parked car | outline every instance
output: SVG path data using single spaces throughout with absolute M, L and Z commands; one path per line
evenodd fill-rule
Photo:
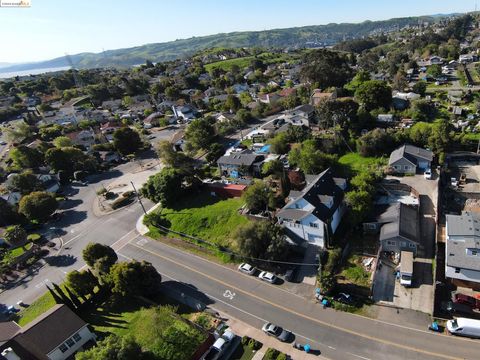
M 272 336 L 283 342 L 286 342 L 290 340 L 293 334 L 289 331 L 271 323 L 265 323 L 262 328 L 262 332 L 263 330 L 267 335 Z
M 256 273 L 256 268 L 251 265 L 247 263 L 243 263 L 239 265 L 238 270 L 246 274 L 250 275 L 254 275 L 255 271 Z
M 458 182 L 456 178 L 455 177 L 451 177 L 451 186 L 455 188 L 458 186 Z
M 455 303 L 451 301 L 446 301 L 448 302 L 442 302 L 441 304 L 441 308 L 443 311 L 448 313 L 452 315 L 461 314 L 465 314 L 470 315 L 474 314 L 472 308 L 468 305 L 459 303 Z
M 277 277 L 273 274 L 269 272 L 263 271 L 257 276 L 262 280 L 270 283 L 273 284 L 277 281 Z
M 353 296 L 349 294 L 341 292 L 339 293 L 333 297 L 333 300 L 348 305 L 354 305 L 356 302 Z
M 452 295 L 452 299 L 453 303 L 469 305 L 472 309 L 480 309 L 480 300 L 475 298 L 474 297 L 459 293 L 455 293 L 453 294 Z
M 235 338 L 235 334 L 231 331 L 228 328 L 222 335 L 221 337 L 216 340 L 209 350 L 203 357 L 204 360 L 216 360 L 222 356 L 226 348 L 230 345 L 231 341 Z
M 294 267 L 293 269 L 290 269 L 286 271 L 285 276 L 285 280 L 289 282 L 294 282 L 296 280 L 296 276 L 298 271 L 298 267 Z
M 432 173 L 431 169 L 427 169 L 424 173 L 424 178 L 428 180 L 432 179 Z

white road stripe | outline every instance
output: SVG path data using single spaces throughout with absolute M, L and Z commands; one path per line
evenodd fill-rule
M 348 354 L 364 360 L 372 360 L 370 359 L 369 358 L 358 355 L 348 352 L 346 353 Z

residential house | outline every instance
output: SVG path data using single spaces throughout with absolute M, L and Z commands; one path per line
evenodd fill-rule
M 113 134 L 115 131 L 123 126 L 121 123 L 117 122 L 110 122 L 110 121 L 101 125 L 100 130 L 103 135 L 107 141 L 112 142 L 113 140 Z
M 409 251 L 416 254 L 420 247 L 419 224 L 418 206 L 403 204 L 405 203 L 397 202 L 390 205 L 375 221 L 363 223 L 364 230 L 370 232 L 379 232 L 379 239 L 382 251 L 386 251 L 398 253 L 402 251 Z
M 224 155 L 217 160 L 217 164 L 219 168 L 221 175 L 230 177 L 235 178 L 243 176 L 256 176 L 260 175 L 262 163 L 263 165 L 264 156 L 255 153 L 249 150 L 241 152 L 232 152 L 228 155 Z
M 389 124 L 393 124 L 396 120 L 395 116 L 392 114 L 381 114 L 377 115 L 377 122 L 379 123 L 388 125 Z
M 222 112 L 224 113 L 220 113 L 215 116 L 215 120 L 218 122 L 227 122 L 235 119 L 235 114 L 228 112 Z
M 119 163 L 121 159 L 120 155 L 116 152 L 112 151 L 98 151 L 98 157 L 101 162 L 108 165 L 115 164 Z
M 337 93 L 336 91 L 330 92 L 323 92 L 319 89 L 315 89 L 312 94 L 310 98 L 310 104 L 314 106 L 318 105 L 323 101 L 335 100 L 337 97 Z
M 460 215 L 446 215 L 446 229 L 445 266 L 445 276 L 451 279 L 454 284 L 458 286 L 468 287 L 480 291 L 480 213 L 474 212 L 464 212 Z
M 475 55 L 471 54 L 461 54 L 459 57 L 458 62 L 462 64 L 465 64 L 470 63 L 475 61 L 477 57 Z
M 46 191 L 52 193 L 56 193 L 60 188 L 60 183 L 56 175 L 48 174 L 37 174 L 37 179 L 41 182 L 42 186 L 45 190 Z
M 159 112 L 155 112 L 151 114 L 148 117 L 143 120 L 143 125 L 145 129 L 149 129 L 155 126 L 158 126 L 159 124 L 159 120 L 163 115 L 163 114 Z
M 10 204 L 10 205 L 15 206 L 18 204 L 22 196 L 20 192 L 12 191 L 2 195 L 0 195 L 1 199 L 2 198 Z
M 425 171 L 431 167 L 431 163 L 433 159 L 433 155 L 432 151 L 420 148 L 409 144 L 406 144 L 396 149 L 391 153 L 389 161 L 389 165 L 395 173 L 408 174 L 415 174 L 417 170 L 421 171 Z
M 271 93 L 267 94 L 259 94 L 258 98 L 260 102 L 268 104 L 275 105 L 282 97 L 277 93 Z
M 86 129 L 79 131 L 68 133 L 64 135 L 70 138 L 75 145 L 83 146 L 87 151 L 91 149 L 91 148 L 95 143 L 95 132 L 90 128 L 91 129 Z
M 24 327 L 21 327 L 13 321 L 0 323 L 0 351 L 3 359 L 10 360 L 64 360 L 73 358 L 76 352 L 83 350 L 84 346 L 95 343 L 96 337 L 88 328 L 88 324 L 84 321 L 64 304 L 57 304 Z
M 294 235 L 289 238 L 295 237 L 303 240 L 308 244 L 312 244 L 324 249 L 329 243 L 329 239 L 336 231 L 345 211 L 345 207 L 343 199 L 347 184 L 345 179 L 334 177 L 331 169 L 328 169 L 318 175 L 306 175 L 306 182 L 307 184 L 303 190 L 299 191 L 292 190 L 288 197 L 289 201 L 277 214 L 278 221 L 288 232 Z
M 174 117 L 178 120 L 183 119 L 183 120 L 188 122 L 196 118 L 196 111 L 193 107 L 188 105 L 183 105 L 185 106 L 172 106 L 173 114 L 174 112 Z
M 444 63 L 444 59 L 438 56 L 431 56 L 429 59 L 429 65 L 442 65 Z
M 118 99 L 114 100 L 102 101 L 101 107 L 104 109 L 106 109 L 112 112 L 114 112 L 120 109 L 122 105 L 122 101 L 121 99 Z
M 249 90 L 249 85 L 245 83 L 243 84 L 239 84 L 237 83 L 232 86 L 233 91 L 237 94 L 239 94 L 245 92 Z

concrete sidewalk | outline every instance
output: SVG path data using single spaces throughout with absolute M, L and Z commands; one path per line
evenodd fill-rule
M 257 340 L 263 344 L 262 348 L 257 351 L 252 360 L 261 360 L 268 348 L 274 348 L 290 356 L 291 359 L 297 360 L 328 359 L 320 355 L 308 354 L 294 348 L 292 343 L 283 343 L 267 335 L 260 329 L 255 328 L 243 322 L 228 315 L 220 313 L 222 318 L 228 318 L 226 323 L 232 330 L 235 334 L 241 337 L 248 336 Z M 320 349 L 312 349 L 316 351 Z

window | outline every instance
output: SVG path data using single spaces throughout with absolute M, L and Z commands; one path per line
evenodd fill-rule
M 77 333 L 73 335 L 73 339 L 77 342 L 81 341 L 81 336 Z
M 396 245 L 396 241 L 387 241 L 387 245 L 394 246 Z
M 75 343 L 71 337 L 70 339 L 66 340 L 66 343 L 70 348 L 74 346 L 75 344 Z
M 406 165 L 404 166 L 404 170 L 410 170 L 410 166 Z
M 364 225 L 366 229 L 371 230 L 376 230 L 377 226 L 376 224 L 372 223 L 365 223 Z
M 59 348 L 62 353 L 65 353 L 68 349 L 68 348 L 65 344 L 61 344 Z
M 417 246 L 413 243 L 409 243 L 409 247 L 411 248 L 415 248 Z
M 460 268 L 455 268 L 455 273 L 460 273 Z
M 310 223 L 309 225 L 311 226 L 309 227 L 318 228 L 318 224 L 314 223 Z

